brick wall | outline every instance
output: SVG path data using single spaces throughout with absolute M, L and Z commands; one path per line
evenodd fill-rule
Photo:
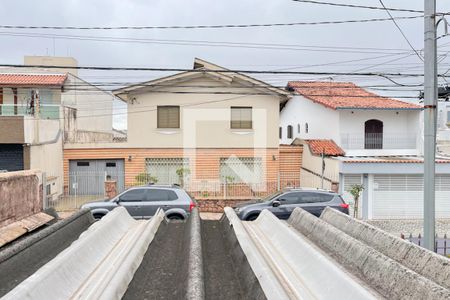
M 276 182 L 278 177 L 279 157 L 279 152 L 278 148 L 259 149 L 247 148 L 225 148 L 203 149 L 179 149 L 169 148 L 165 149 L 121 148 L 106 148 L 102 149 L 64 149 L 64 185 L 68 185 L 69 160 L 90 159 L 124 159 L 125 163 L 125 186 L 128 187 L 134 184 L 136 175 L 146 171 L 145 158 L 178 158 L 185 157 L 190 159 L 191 171 L 190 175 L 192 180 L 198 180 L 219 179 L 219 174 L 220 158 L 226 158 L 234 155 L 238 157 L 262 157 L 265 168 L 265 180 Z
M 39 212 L 43 210 L 42 187 L 39 178 L 39 173 L 34 171 L 19 171 L 15 172 L 0 173 L 0 227 L 4 226 Z
M 225 207 L 232 207 L 241 203 L 252 200 L 250 199 L 239 199 L 229 200 L 207 199 L 198 199 L 197 201 L 197 205 L 200 212 L 210 212 L 219 213 L 223 212 Z

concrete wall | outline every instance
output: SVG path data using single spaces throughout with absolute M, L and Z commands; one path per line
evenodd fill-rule
M 0 214 L 0 227 L 5 226 L 16 221 L 39 212 L 43 209 L 43 202 L 40 184 L 41 183 L 40 172 L 34 171 L 18 171 L 14 172 L 0 173 L 0 193 L 1 197 Z
M 62 102 L 65 106 L 74 107 L 77 111 L 76 124 L 78 130 L 93 131 L 112 133 L 113 120 L 112 119 L 114 97 L 111 93 L 104 91 L 73 75 L 69 74 L 65 84 L 65 90 L 61 97 L 62 97 Z
M 318 156 L 312 154 L 307 144 L 305 144 L 304 147 L 302 162 L 301 179 L 301 186 L 304 187 L 322 188 L 321 172 L 322 170 L 322 158 Z M 337 183 L 339 182 L 339 161 L 331 157 L 327 157 L 324 159 L 325 161 L 324 182 L 323 189 L 332 189 L 332 182 Z
M 200 78 L 192 79 L 179 84 L 183 87 L 177 87 L 173 85 L 144 93 L 129 95 L 133 100 L 128 102 L 128 147 L 142 147 L 157 148 L 161 147 L 174 148 L 188 147 L 193 148 L 257 148 L 278 147 L 279 97 L 268 95 L 246 95 L 246 93 L 255 93 L 255 89 L 243 88 L 242 84 L 232 82 L 227 84 L 204 75 Z M 180 129 L 157 129 L 157 105 L 180 105 Z M 253 128 L 248 130 L 230 129 L 231 106 L 251 106 L 253 110 Z M 218 91 L 225 93 L 229 92 L 232 94 L 213 94 Z M 235 95 L 236 91 L 241 92 L 245 95 Z M 173 93 L 173 92 L 189 92 L 181 94 Z M 203 85 L 207 88 L 199 88 Z
M 56 223 L 18 242 L 2 248 L 0 252 L 0 272 L 3 276 L 0 276 L 0 297 L 3 296 L 17 285 L 28 277 L 70 245 L 74 241 L 78 238 L 80 234 L 88 228 L 94 221 L 90 210 L 80 210 L 67 218 Z

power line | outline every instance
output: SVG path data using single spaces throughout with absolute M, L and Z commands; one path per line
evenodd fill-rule
M 349 4 L 337 3 L 320 1 L 308 0 L 293 0 L 291 1 L 298 2 L 307 3 L 323 5 L 336 6 L 340 7 L 359 8 L 375 10 L 383 10 L 396 11 L 403 12 L 420 13 L 424 13 L 424 11 L 422 10 L 417 10 L 398 8 L 386 8 L 374 6 L 369 6 L 357 5 Z
M 361 53 L 370 54 L 374 53 L 379 54 L 401 54 L 406 49 L 391 49 L 375 48 L 353 47 L 317 46 L 289 44 L 261 43 L 231 42 L 227 41 L 188 40 L 173 39 L 175 40 L 166 39 L 129 38 L 120 37 L 104 36 L 68 35 L 41 33 L 0 32 L 0 35 L 5 36 L 12 36 L 38 38 L 74 40 L 101 42 L 127 43 L 150 44 L 174 45 L 187 46 L 214 47 L 241 48 L 269 50 L 286 50 L 299 51 L 322 52 L 351 53 Z
M 77 69 L 86 70 L 109 71 L 115 70 L 116 71 L 142 71 L 165 72 L 175 72 L 198 73 L 237 73 L 260 74 L 264 74 L 309 75 L 331 75 L 354 76 L 378 76 L 382 75 L 387 76 L 414 77 L 422 77 L 424 74 L 412 73 L 387 73 L 367 72 L 363 73 L 345 72 L 324 72 L 302 71 L 287 71 L 265 70 L 242 70 L 220 69 L 196 69 L 174 68 L 137 67 L 115 67 L 107 66 L 109 67 L 97 66 L 73 66 L 41 65 L 31 65 L 9 64 L 0 64 L 0 67 L 21 68 L 59 69 Z
M 419 58 L 421 61 L 425 61 L 424 60 L 422 57 L 416 50 L 408 39 L 407 37 L 390 12 L 386 7 L 383 2 L 382 0 L 379 0 L 380 4 L 382 5 L 386 12 L 387 13 L 394 24 L 398 29 L 410 47 Z
M 360 23 L 390 21 L 390 18 L 372 18 L 370 19 L 342 20 L 332 21 L 302 22 L 280 23 L 252 24 L 234 24 L 212 25 L 183 25 L 161 26 L 88 26 L 40 26 L 18 25 L 0 25 L 0 28 L 9 29 L 43 29 L 66 30 L 135 30 L 158 29 L 207 29 L 230 28 L 241 28 L 264 27 L 302 26 L 313 25 L 328 25 L 335 24 Z M 409 16 L 397 17 L 394 19 L 401 20 L 423 18 L 423 15 L 418 15 L 416 16 Z

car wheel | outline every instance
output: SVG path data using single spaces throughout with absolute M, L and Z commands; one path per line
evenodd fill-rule
M 260 214 L 253 214 L 249 216 L 246 218 L 246 221 L 253 221 L 257 219 L 259 215 Z
M 105 216 L 104 214 L 93 214 L 94 219 L 99 220 Z
M 184 218 L 182 216 L 178 215 L 170 215 L 166 217 L 170 220 L 183 220 Z

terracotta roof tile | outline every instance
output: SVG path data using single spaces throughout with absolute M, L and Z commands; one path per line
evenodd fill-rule
M 323 153 L 328 156 L 341 156 L 345 154 L 345 153 L 333 140 L 315 139 L 311 139 L 309 140 L 305 140 L 305 141 L 308 145 L 312 154 L 317 155 L 321 155 L 323 151 Z
M 334 109 L 393 109 L 420 110 L 423 108 L 418 105 L 389 98 L 377 95 L 366 90 L 350 82 L 331 82 L 309 81 L 294 81 L 288 83 L 288 87 L 312 101 L 323 105 L 329 108 Z
M 50 86 L 48 85 L 55 86 L 62 86 L 67 78 L 67 74 L 14 74 L 0 73 L 0 85 L 3 86 Z

